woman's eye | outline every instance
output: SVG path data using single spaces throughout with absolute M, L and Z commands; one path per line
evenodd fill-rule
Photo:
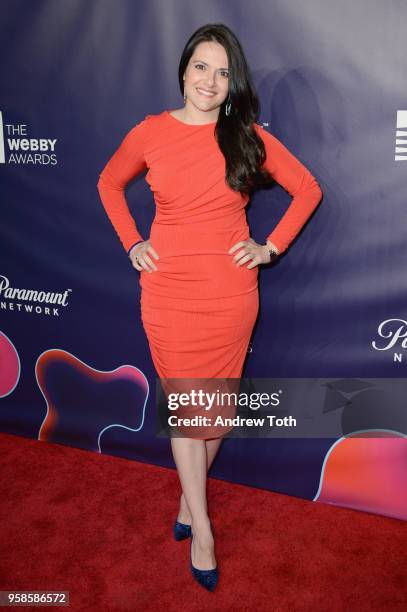
M 221 75 L 226 78 L 230 77 L 229 76 L 229 73 L 226 71 L 221 71 Z M 200 70 L 203 69 L 205 69 L 205 66 L 202 64 L 196 64 L 195 67 Z

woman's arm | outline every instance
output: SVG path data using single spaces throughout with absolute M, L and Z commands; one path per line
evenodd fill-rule
M 130 130 L 124 138 L 121 143 L 100 174 L 97 188 L 104 208 L 124 248 L 128 254 L 136 243 L 144 240 L 139 232 L 133 217 L 130 213 L 125 195 L 125 188 L 128 182 L 147 168 L 144 153 L 146 118 Z
M 315 178 L 305 166 L 274 136 L 268 132 L 258 124 L 254 124 L 257 131 L 264 142 L 267 156 L 264 166 L 274 178 L 293 198 L 284 214 L 274 229 L 267 237 L 268 246 L 275 246 L 280 254 L 285 251 L 297 235 L 320 202 L 323 194 L 321 189 Z

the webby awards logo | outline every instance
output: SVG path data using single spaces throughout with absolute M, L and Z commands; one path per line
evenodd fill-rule
M 0 163 L 4 164 L 27 165 L 56 165 L 58 162 L 56 155 L 56 149 L 57 139 L 46 138 L 31 135 L 28 124 L 19 124 L 8 123 L 4 118 L 2 111 L 0 109 Z
M 407 110 L 397 110 L 396 136 L 395 159 L 396 161 L 407 160 Z

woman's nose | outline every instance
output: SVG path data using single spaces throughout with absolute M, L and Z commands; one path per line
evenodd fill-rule
M 213 86 L 215 83 L 215 74 L 213 73 L 207 72 L 206 76 L 205 81 L 208 85 L 209 86 Z

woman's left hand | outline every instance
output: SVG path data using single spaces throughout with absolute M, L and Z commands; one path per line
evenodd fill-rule
M 259 264 L 265 264 L 271 262 L 271 257 L 269 252 L 269 248 L 273 248 L 278 255 L 278 249 L 269 240 L 266 245 L 257 244 L 251 237 L 247 240 L 240 241 L 233 245 L 228 252 L 230 254 L 234 253 L 237 249 L 240 249 L 233 258 L 238 267 L 249 261 L 251 262 L 247 267 L 248 270 Z

